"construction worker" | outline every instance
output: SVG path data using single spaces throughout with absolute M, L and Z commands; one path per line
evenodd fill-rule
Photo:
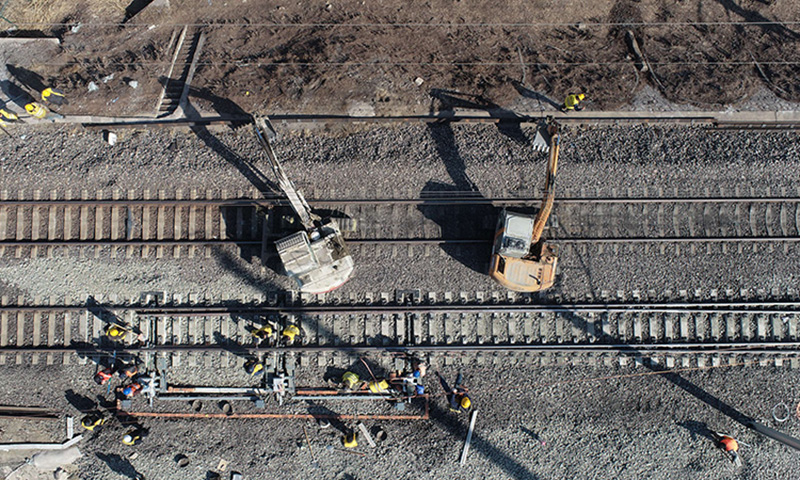
M 68 103 L 64 93 L 60 90 L 50 87 L 49 87 L 41 92 L 41 97 L 44 102 L 60 106 Z
M 292 345 L 297 337 L 301 333 L 300 328 L 293 324 L 289 324 L 284 328 L 282 332 L 282 336 L 281 341 L 286 345 Z
M 458 373 L 456 381 L 452 389 L 449 387 L 443 377 L 437 372 L 436 372 L 442 387 L 447 396 L 450 410 L 457 413 L 469 411 L 472 406 L 471 400 L 467 393 L 468 389 L 463 386 L 463 376 L 461 372 Z
M 129 379 L 133 377 L 138 374 L 138 369 L 137 365 L 133 364 L 125 367 L 119 370 L 119 376 L 124 379 Z
M 356 389 L 359 385 L 360 380 L 357 374 L 353 372 L 348 371 L 343 374 L 341 386 L 346 392 L 350 392 Z
M 47 116 L 48 110 L 42 105 L 36 102 L 32 102 L 25 105 L 25 108 L 29 115 L 39 119 L 43 119 Z
M 112 339 L 120 341 L 124 339 L 128 332 L 128 330 L 122 326 L 117 324 L 112 324 L 106 329 L 105 334 Z
M 93 379 L 98 385 L 103 385 L 110 379 L 111 379 L 115 371 L 114 367 L 108 367 L 96 373 Z
M 95 413 L 85 416 L 81 421 L 81 426 L 86 429 L 90 431 L 99 431 L 104 424 L 106 423 L 107 419 L 100 415 Z
M 251 334 L 255 337 L 263 341 L 273 336 L 274 331 L 271 325 L 266 322 L 261 328 L 251 331 Z
M 141 392 L 143 388 L 142 384 L 138 382 L 134 382 L 126 387 L 122 390 L 122 394 L 127 398 L 131 398 Z
M 367 386 L 370 392 L 377 394 L 389 393 L 389 385 L 388 380 L 382 379 L 380 380 L 372 381 L 368 382 Z
M 570 93 L 566 98 L 562 110 L 564 112 L 568 112 L 573 110 L 580 111 L 583 109 L 583 106 L 579 103 L 584 100 L 585 96 L 583 93 L 575 94 Z
M 252 376 L 256 374 L 264 369 L 264 364 L 260 360 L 252 359 L 245 362 L 244 367 L 246 372 Z
M 712 435 L 717 444 L 725 453 L 732 462 L 738 466 L 738 465 L 742 464 L 738 454 L 739 444 L 734 438 L 728 435 L 713 432 Z
M 125 434 L 122 439 L 122 443 L 126 445 L 132 446 L 136 445 L 140 443 L 145 432 L 141 429 L 135 429 L 137 430 L 132 430 Z
M 19 121 L 19 117 L 15 114 L 4 109 L 0 108 L 0 121 L 16 122 Z
M 343 445 L 347 448 L 354 448 L 358 446 L 357 437 L 355 430 L 349 430 L 345 435 L 343 439 Z

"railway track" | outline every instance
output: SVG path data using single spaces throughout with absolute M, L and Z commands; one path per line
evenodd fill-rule
M 800 367 L 800 301 L 741 301 L 717 300 L 664 302 L 570 303 L 540 304 L 502 300 L 476 292 L 474 297 L 429 294 L 421 299 L 418 292 L 398 292 L 396 299 L 370 295 L 364 302 L 356 303 L 332 297 L 324 304 L 302 303 L 291 294 L 282 300 L 277 294 L 257 303 L 213 304 L 195 303 L 193 296 L 168 298 L 169 305 L 157 306 L 119 302 L 112 298 L 107 305 L 90 301 L 80 305 L 11 304 L 5 296 L 0 305 L 0 363 L 85 363 L 89 358 L 112 355 L 168 358 L 174 364 L 239 367 L 246 357 L 260 352 L 279 351 L 296 354 L 302 363 L 347 366 L 358 354 L 412 352 L 422 355 L 443 355 L 446 362 L 472 361 L 479 357 L 492 363 L 511 354 L 530 362 L 626 363 L 631 359 L 648 359 L 671 368 L 726 364 L 747 360 L 769 365 Z M 303 330 L 302 342 L 290 347 L 277 347 L 257 340 L 248 332 L 268 321 L 278 326 L 293 322 Z M 130 335 L 125 343 L 112 342 L 102 334 L 111 320 L 124 321 L 143 336 Z
M 28 199 L 24 191 L 13 198 L 6 192 L 0 192 L 0 255 L 31 256 L 51 255 L 59 247 L 93 248 L 97 257 L 102 254 L 149 257 L 210 255 L 213 247 L 234 245 L 259 249 L 263 260 L 271 254 L 268 245 L 283 233 L 295 229 L 291 212 L 282 198 L 254 192 L 222 193 L 193 190 L 187 193 L 179 190 L 169 196 L 163 191 L 128 192 L 124 197 L 121 191 L 72 194 L 34 192 Z M 629 196 L 561 198 L 557 201 L 547 235 L 554 243 L 572 244 L 637 243 L 740 243 L 768 242 L 789 244 L 800 241 L 800 196 L 747 195 L 679 197 L 659 192 L 658 196 L 646 198 Z M 501 196 L 483 197 L 478 194 L 449 194 L 436 192 L 419 198 L 358 199 L 354 198 L 319 198 L 311 201 L 315 208 L 331 211 L 340 218 L 347 238 L 354 247 L 366 244 L 434 245 L 439 244 L 488 244 L 493 237 L 498 208 L 507 206 L 534 213 L 540 200 L 534 192 L 518 192 Z

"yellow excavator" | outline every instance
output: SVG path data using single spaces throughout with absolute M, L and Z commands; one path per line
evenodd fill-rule
M 549 120 L 546 132 L 549 136 L 549 156 L 544 195 L 541 208 L 535 217 L 508 211 L 504 209 L 499 219 L 494 241 L 489 274 L 497 282 L 510 290 L 522 292 L 536 292 L 552 287 L 555 277 L 557 259 L 557 248 L 553 245 L 546 244 L 541 237 L 553 206 L 555 194 L 554 190 L 559 152 L 560 138 L 557 125 Z

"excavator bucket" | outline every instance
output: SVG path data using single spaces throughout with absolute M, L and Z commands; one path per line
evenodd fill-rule
M 534 150 L 539 151 L 544 153 L 548 153 L 550 149 L 551 138 L 551 134 L 549 130 L 548 121 L 544 120 L 539 123 L 532 145 Z

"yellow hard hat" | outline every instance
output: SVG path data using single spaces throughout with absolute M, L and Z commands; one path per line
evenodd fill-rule
M 122 330 L 116 326 L 112 326 L 108 329 L 107 334 L 110 336 L 115 337 L 119 336 L 123 334 L 123 330 Z
M 286 337 L 291 341 L 293 341 L 298 334 L 300 333 L 300 331 L 298 327 L 292 324 L 290 324 L 282 331 L 282 335 Z
M 581 93 L 576 97 L 580 100 L 583 100 L 585 97 L 586 96 L 582 93 Z
M 354 448 L 358 446 L 357 438 L 356 433 L 352 431 L 345 435 L 343 443 L 346 448 Z
M 30 103 L 25 105 L 25 108 L 28 113 L 32 113 L 36 108 L 36 106 L 32 103 Z
M 460 402 L 460 406 L 465 410 L 470 408 L 471 406 L 471 401 L 468 396 L 464 396 L 461 400 Z

